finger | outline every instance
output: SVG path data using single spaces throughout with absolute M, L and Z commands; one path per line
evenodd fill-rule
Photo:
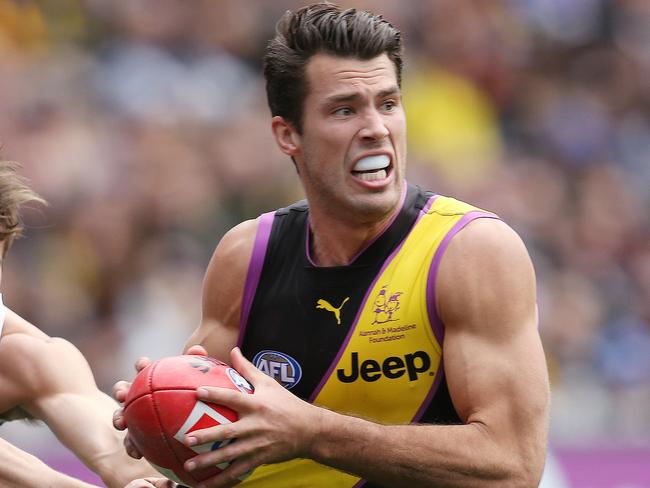
M 269 377 L 263 373 L 244 357 L 239 347 L 234 347 L 230 353 L 231 361 L 234 368 L 236 370 L 255 387 L 257 382 L 264 380 Z
M 237 479 L 236 484 L 246 479 L 253 471 L 256 468 L 264 463 L 258 455 L 254 457 L 239 457 L 232 461 L 226 470 L 224 470 L 225 474 L 232 479 Z
M 135 368 L 138 373 L 152 362 L 150 358 L 146 357 L 141 357 L 136 361 L 135 366 Z
M 231 468 L 231 465 L 216 475 L 210 478 L 204 480 L 199 483 L 195 488 L 229 488 L 235 486 L 241 482 L 238 476 L 235 476 Z
M 229 478 L 225 478 L 223 474 L 220 474 L 206 480 L 196 485 L 196 488 L 230 488 L 237 485 L 242 481 L 237 479 L 232 482 Z
M 113 425 L 115 429 L 120 430 L 124 430 L 127 428 L 123 413 L 123 408 L 118 408 L 120 409 L 115 410 L 113 414 Z
M 236 458 L 225 470 L 213 477 L 203 481 L 197 485 L 197 488 L 231 487 L 240 483 L 258 466 L 262 464 L 259 459 L 249 458 Z
M 128 434 L 127 434 L 123 442 L 126 451 L 129 456 L 136 459 L 140 459 L 143 457 L 142 455 L 133 442 Z
M 207 350 L 201 345 L 192 345 L 186 350 L 185 354 L 194 355 L 199 355 L 208 356 Z
M 226 406 L 240 413 L 248 411 L 249 402 L 251 395 L 245 394 L 237 390 L 221 387 L 202 386 L 196 389 L 197 398 L 202 401 Z
M 125 488 L 185 488 L 170 480 L 162 478 L 153 478 L 149 477 L 147 478 L 139 479 L 131 481 Z
M 255 456 L 259 457 L 258 453 L 266 451 L 253 439 L 240 439 L 235 440 L 224 446 L 211 451 L 200 454 L 187 460 L 184 465 L 185 469 L 190 472 L 194 470 L 208 468 L 212 466 L 230 462 L 231 463 L 245 459 L 251 459 Z M 250 467 L 242 471 L 242 473 L 246 472 Z
M 184 485 L 178 484 L 176 482 L 166 479 L 157 479 L 154 483 L 155 488 L 189 488 Z
M 221 446 L 211 451 L 205 452 L 187 460 L 184 466 L 186 470 L 191 471 L 197 469 L 208 467 L 231 461 L 240 457 L 247 455 L 255 449 L 251 441 L 244 439 L 235 437 L 234 431 L 226 429 L 220 430 L 214 427 L 210 429 L 205 429 L 199 434 L 203 440 L 200 437 L 194 438 L 195 444 L 192 445 L 211 444 L 214 442 L 222 442 Z M 223 441 L 232 440 L 230 443 L 224 445 Z M 203 442 L 206 438 L 207 441 Z
M 150 480 L 142 479 L 137 479 L 139 480 L 134 480 L 129 483 L 124 487 L 127 488 L 148 488 L 156 486 L 149 481 Z
M 131 386 L 131 383 L 123 380 L 120 380 L 114 384 L 113 389 L 113 395 L 116 400 L 121 403 L 125 401 L 126 397 Z

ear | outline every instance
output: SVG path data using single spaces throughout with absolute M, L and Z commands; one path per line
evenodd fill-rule
M 271 126 L 276 141 L 281 151 L 293 158 L 300 152 L 300 136 L 293 125 L 280 116 L 273 116 Z

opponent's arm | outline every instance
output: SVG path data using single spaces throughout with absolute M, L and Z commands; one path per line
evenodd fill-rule
M 54 470 L 37 458 L 0 438 L 0 486 L 7 488 L 41 488 L 46 487 L 69 488 L 97 488 L 96 486 L 70 477 Z
M 78 349 L 66 340 L 48 337 L 39 330 L 12 312 L 8 311 L 8 330 L 0 342 L 0 383 L 3 394 L 2 404 L 19 408 L 32 417 L 43 420 L 63 444 L 67 447 L 92 470 L 98 474 L 109 487 L 122 487 L 130 480 L 155 473 L 144 461 L 137 461 L 126 456 L 122 444 L 123 435 L 111 426 L 111 416 L 117 405 L 112 399 L 98 389 L 89 365 Z
M 228 469 L 203 486 L 230 486 L 239 475 L 260 464 L 305 457 L 389 486 L 493 487 L 535 487 L 539 481 L 544 461 L 548 407 L 548 379 L 538 331 L 534 272 L 524 245 L 515 233 L 501 221 L 482 219 L 470 224 L 453 239 L 443 258 L 438 274 L 437 307 L 445 325 L 444 355 L 445 373 L 455 408 L 463 421 L 463 425 L 382 425 L 316 407 L 298 399 L 256 369 L 235 350 L 231 362 L 255 387 L 255 395 L 242 395 L 222 389 L 207 388 L 199 390 L 199 398 L 228 405 L 240 413 L 240 420 L 232 424 L 194 432 L 186 441 L 199 444 L 212 440 L 236 437 L 238 441 L 213 452 L 200 455 L 185 463 L 187 468 L 237 459 Z

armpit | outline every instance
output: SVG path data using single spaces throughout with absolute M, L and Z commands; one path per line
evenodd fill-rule
M 17 420 L 21 420 L 36 421 L 37 419 L 31 415 L 26 411 L 20 407 L 15 407 L 0 414 L 0 424 L 5 422 Z

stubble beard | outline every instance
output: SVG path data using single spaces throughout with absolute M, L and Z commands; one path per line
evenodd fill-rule
M 310 190 L 306 190 L 311 209 L 315 208 L 320 212 L 326 214 L 329 218 L 346 221 L 354 225 L 367 225 L 376 223 L 385 219 L 394 212 L 399 204 L 401 193 L 396 182 L 388 188 L 373 192 L 367 192 L 359 194 L 346 194 L 346 187 L 341 184 L 338 190 L 332 188 L 328 185 L 316 182 Z

